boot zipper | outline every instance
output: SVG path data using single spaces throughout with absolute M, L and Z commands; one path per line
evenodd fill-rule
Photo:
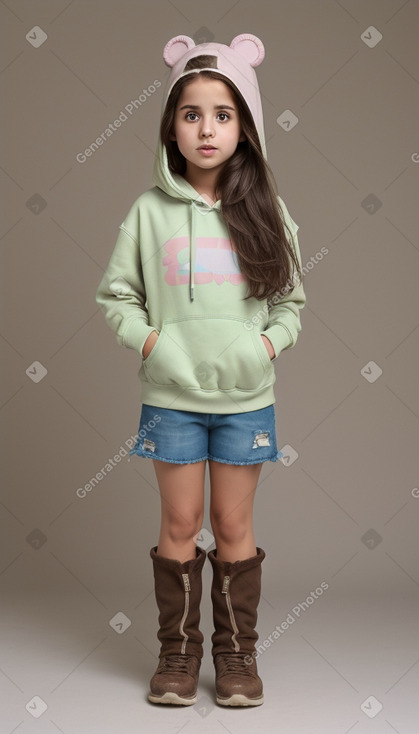
M 186 574 L 182 574 L 184 584 L 185 596 L 185 603 L 183 616 L 180 623 L 179 631 L 184 637 L 181 648 L 181 654 L 185 654 L 186 644 L 188 639 L 188 635 L 185 632 L 183 627 L 188 614 L 189 608 L 189 599 L 190 585 L 189 576 L 186 572 Z
M 231 638 L 236 652 L 240 651 L 240 646 L 237 640 L 236 636 L 239 632 L 234 615 L 231 600 L 229 589 L 230 582 L 231 578 L 230 576 L 224 576 L 222 591 L 221 593 L 226 594 L 226 601 L 229 612 L 230 620 L 233 630 L 233 634 Z

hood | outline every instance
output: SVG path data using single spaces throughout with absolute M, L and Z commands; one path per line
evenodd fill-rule
M 163 57 L 165 62 L 171 69 L 163 94 L 161 113 L 163 114 L 171 89 L 178 79 L 185 75 L 202 71 L 203 69 L 183 70 L 190 59 L 199 55 L 211 55 L 217 57 L 216 66 L 207 69 L 217 71 L 231 80 L 241 93 L 250 110 L 258 133 L 263 154 L 266 160 L 266 149 L 263 125 L 263 113 L 257 77 L 254 68 L 264 60 L 265 52 L 261 40 L 252 34 L 240 34 L 231 41 L 230 46 L 213 42 L 196 45 L 191 37 L 180 35 L 173 38 L 164 46 Z M 219 200 L 211 207 L 180 174 L 172 174 L 169 169 L 166 150 L 159 137 L 153 172 L 153 183 L 167 194 L 190 204 L 190 267 L 189 282 L 190 300 L 194 301 L 194 268 L 196 244 L 195 237 L 195 217 L 204 215 L 215 216 L 220 215 L 221 201 Z

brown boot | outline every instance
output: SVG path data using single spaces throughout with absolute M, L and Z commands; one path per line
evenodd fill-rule
M 208 557 L 213 568 L 213 578 L 211 592 L 213 607 L 213 618 L 215 630 L 212 636 L 212 653 L 216 674 L 216 700 L 218 704 L 229 706 L 248 706 L 261 705 L 264 701 L 262 681 L 258 675 L 255 657 L 252 656 L 258 636 L 255 628 L 257 620 L 257 607 L 260 599 L 261 581 L 261 563 L 265 557 L 265 553 L 261 548 L 257 548 L 257 555 L 244 560 L 233 562 L 222 562 L 217 559 L 216 549 L 208 552 Z
M 197 690 L 199 671 L 203 654 L 203 633 L 199 630 L 200 616 L 200 604 L 202 592 L 202 581 L 201 574 L 206 555 L 204 550 L 196 545 L 196 557 L 183 563 L 177 560 L 167 558 L 157 554 L 158 545 L 149 550 L 153 563 L 156 601 L 159 609 L 159 629 L 157 636 L 161 644 L 158 667 L 150 682 L 150 691 L 148 698 L 151 702 L 184 705 L 193 705 L 197 700 Z

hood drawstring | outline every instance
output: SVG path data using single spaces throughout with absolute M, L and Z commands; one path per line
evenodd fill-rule
M 195 251 L 196 247 L 195 238 L 195 208 L 194 201 L 190 199 L 191 209 L 191 220 L 190 243 L 190 254 L 189 252 L 190 272 L 189 284 L 190 292 L 190 300 L 193 301 L 194 299 L 194 280 L 195 258 Z
M 191 206 L 190 229 L 190 239 L 189 260 L 190 266 L 189 281 L 190 301 L 194 301 L 194 278 L 195 266 L 196 244 L 196 225 L 195 221 L 196 211 L 196 199 L 190 199 L 189 202 Z M 220 213 L 220 205 L 217 200 L 215 205 L 211 207 L 209 205 L 207 214 L 214 212 Z M 205 206 L 202 202 L 201 206 Z

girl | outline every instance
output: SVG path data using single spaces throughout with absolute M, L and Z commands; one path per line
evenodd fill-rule
M 150 681 L 150 702 L 189 705 L 196 703 L 203 638 L 200 628 L 201 574 L 207 552 L 198 545 L 203 518 L 205 467 L 208 459 L 211 489 L 210 516 L 216 547 L 207 553 L 213 569 L 212 595 L 214 629 L 212 644 L 217 703 L 229 706 L 251 706 L 263 704 L 263 685 L 257 671 L 255 652 L 257 611 L 261 587 L 261 565 L 266 553 L 256 545 L 252 525 L 253 500 L 263 461 L 279 461 L 275 427 L 274 361 L 284 349 L 293 348 L 301 327 L 299 312 L 305 303 L 296 225 L 276 190 L 275 180 L 267 162 L 260 95 L 255 69 L 264 59 L 264 44 L 253 34 L 240 34 L 228 46 L 217 43 L 196 44 L 189 36 L 176 36 L 165 45 L 163 56 L 171 71 L 164 95 L 159 139 L 153 177 L 154 187 L 142 194 L 133 205 L 120 228 L 116 246 L 95 297 L 120 344 L 141 353 L 142 408 L 137 443 L 130 453 L 152 458 L 161 496 L 161 525 L 158 546 L 151 547 L 161 646 L 157 670 Z

